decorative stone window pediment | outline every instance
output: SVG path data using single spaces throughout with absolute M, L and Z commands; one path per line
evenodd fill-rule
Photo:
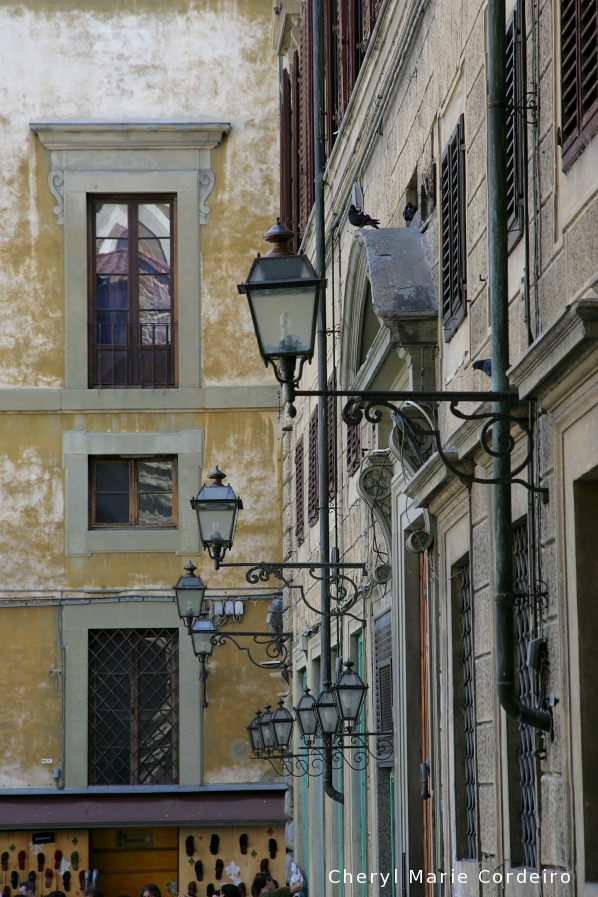
M 211 166 L 211 153 L 230 131 L 230 124 L 225 122 L 174 121 L 105 122 L 81 121 L 45 121 L 32 123 L 30 128 L 50 155 L 49 187 L 56 201 L 54 208 L 58 224 L 64 225 L 65 303 L 65 387 L 71 389 L 88 389 L 88 350 L 85 335 L 88 331 L 88 196 L 95 194 L 167 194 L 176 196 L 178 296 L 178 387 L 197 388 L 201 386 L 200 267 L 200 225 L 206 224 L 210 210 L 207 200 L 214 186 L 214 176 Z

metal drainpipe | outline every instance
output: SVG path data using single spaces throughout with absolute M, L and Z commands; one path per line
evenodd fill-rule
M 323 9 L 322 0 L 312 0 L 313 36 L 314 126 L 315 219 L 316 255 L 316 270 L 319 277 L 325 277 L 326 265 L 324 217 L 324 200 L 323 45 L 322 39 Z M 327 398 L 320 393 L 327 391 L 326 291 L 322 289 L 320 295 L 317 328 L 318 392 L 318 452 L 320 559 L 322 563 L 329 563 L 329 476 L 328 453 L 328 417 Z M 321 583 L 321 673 L 322 683 L 331 681 L 331 633 L 329 576 L 324 567 Z M 344 804 L 344 795 L 332 786 L 332 757 L 331 736 L 325 736 L 323 786 L 325 793 L 333 800 Z
M 508 317 L 508 270 L 506 176 L 506 116 L 505 13 L 504 0 L 489 0 L 488 9 L 488 148 L 489 226 L 489 282 L 491 309 L 492 389 L 496 391 L 508 391 L 510 387 L 507 372 L 509 364 Z M 517 693 L 515 679 L 515 646 L 513 600 L 513 570 L 511 514 L 511 487 L 509 482 L 493 486 L 494 558 L 495 618 L 496 632 L 496 685 L 500 703 L 507 713 L 518 721 L 545 731 L 551 731 L 552 721 L 548 712 L 524 706 Z M 495 449 L 506 447 L 510 438 L 510 423 L 506 418 L 493 426 Z M 493 474 L 495 478 L 510 475 L 510 453 L 505 453 L 493 458 Z M 493 411 L 509 414 L 509 403 L 493 403 Z

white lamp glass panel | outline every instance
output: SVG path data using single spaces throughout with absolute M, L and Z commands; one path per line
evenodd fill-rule
M 272 724 L 275 731 L 276 741 L 279 747 L 286 747 L 290 740 L 293 723 L 293 719 L 277 719 Z
M 334 704 L 318 705 L 318 713 L 322 729 L 325 734 L 334 734 L 338 726 L 338 713 L 336 705 Z
M 352 689 L 340 688 L 337 692 L 337 696 L 339 703 L 341 712 L 343 719 L 356 721 L 358 719 L 361 707 L 363 701 L 364 693 L 361 689 Z
M 236 505 L 226 502 L 211 502 L 209 507 L 202 507 L 197 510 L 201 539 L 204 544 L 227 544 L 232 541 L 234 525 L 236 516 Z
M 176 590 L 177 594 L 177 600 L 180 617 L 199 617 L 202 611 L 203 600 L 205 589 L 195 589 L 181 588 Z
M 252 288 L 250 294 L 259 337 L 265 356 L 279 357 L 286 354 L 310 354 L 314 316 L 317 294 L 317 286 L 301 287 L 260 290 Z

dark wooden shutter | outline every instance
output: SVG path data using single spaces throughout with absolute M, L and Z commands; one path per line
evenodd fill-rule
M 376 693 L 376 721 L 377 731 L 384 732 L 393 732 L 393 694 L 392 671 L 392 620 L 391 611 L 389 611 L 374 621 L 374 650 Z M 392 757 L 387 757 L 384 762 L 392 764 Z
M 335 396 L 332 396 L 327 398 L 328 434 L 327 442 L 328 450 L 329 484 L 329 491 L 330 495 L 335 495 L 337 488 L 337 418 L 336 411 L 337 405 Z M 330 392 L 336 390 L 336 367 L 329 377 L 327 383 L 327 387 Z
M 316 407 L 310 416 L 309 427 L 308 474 L 308 522 L 311 527 L 318 521 L 319 496 L 318 445 L 318 408 Z
M 362 34 L 363 50 L 366 50 L 375 25 L 374 0 L 362 0 Z
M 323 58 L 324 80 L 324 115 L 325 153 L 328 158 L 334 144 L 337 127 L 338 62 L 337 31 L 337 0 L 324 0 L 323 13 Z
M 466 209 L 464 115 L 461 115 L 458 123 L 443 153 L 441 173 L 442 207 L 442 317 L 445 333 L 445 339 L 449 340 L 466 313 L 466 250 Z
M 302 544 L 305 536 L 304 521 L 304 439 L 302 434 L 296 445 L 295 452 L 295 495 L 296 517 L 295 533 L 298 546 Z
M 291 187 L 292 229 L 297 236 L 292 244 L 292 249 L 297 252 L 299 247 L 300 217 L 301 213 L 300 208 L 301 172 L 300 145 L 301 122 L 300 115 L 300 80 L 299 53 L 295 51 L 290 69 L 291 119 Z
M 314 162 L 314 137 L 313 67 L 312 7 L 310 0 L 305 5 L 304 13 L 300 26 L 300 64 L 301 68 L 300 85 L 300 162 L 301 168 L 299 234 L 303 234 L 314 200 L 315 191 L 314 180 L 315 173 Z
M 507 203 L 508 225 L 508 245 L 509 251 L 514 247 L 523 234 L 524 220 L 523 212 L 524 192 L 524 171 L 525 159 L 524 155 L 526 118 L 525 108 L 525 88 L 523 84 L 521 17 L 519 2 L 508 22 L 506 36 L 506 80 L 508 113 L 507 118 Z
M 292 231 L 293 227 L 292 192 L 292 169 L 291 146 L 292 139 L 291 108 L 291 84 L 288 69 L 283 69 L 281 83 L 280 128 L 280 213 L 281 223 Z
M 345 113 L 357 75 L 357 53 L 356 4 L 355 0 L 337 0 L 338 42 L 338 79 L 339 83 L 338 96 L 338 115 L 339 125 Z
M 361 460 L 361 425 L 347 426 L 347 442 L 346 465 L 347 471 L 350 476 L 359 468 Z
M 563 167 L 567 168 L 586 145 L 590 137 L 598 127 L 598 0 L 561 0 L 561 98 Z

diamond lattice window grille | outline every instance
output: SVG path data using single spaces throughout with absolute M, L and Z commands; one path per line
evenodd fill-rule
M 89 630 L 88 743 L 89 748 L 88 767 L 90 785 L 161 784 L 176 784 L 178 780 L 179 739 L 178 680 L 178 630 L 164 629 L 140 630 Z

